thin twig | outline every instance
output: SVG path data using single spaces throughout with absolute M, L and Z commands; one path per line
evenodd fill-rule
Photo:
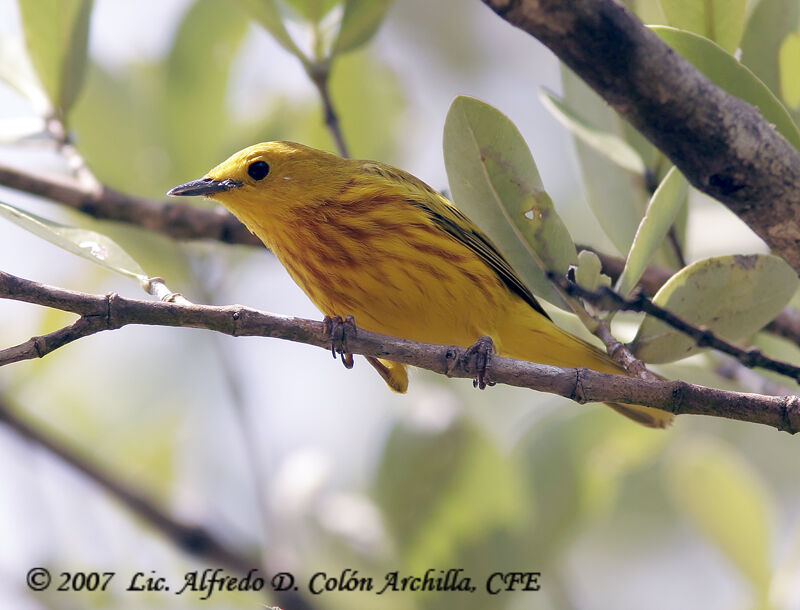
M 790 307 L 785 307 L 762 331 L 779 336 L 800 346 L 800 311 Z M 637 286 L 646 296 L 653 297 L 663 285 L 675 273 L 671 269 L 655 265 L 650 265 L 645 270 Z M 577 250 L 586 250 L 594 252 L 600 260 L 602 265 L 601 271 L 611 278 L 612 284 L 616 283 L 625 265 L 625 259 L 601 252 L 589 246 L 576 244 Z
M 648 370 L 643 362 L 634 356 L 628 347 L 613 336 L 610 329 L 609 324 L 605 321 L 599 321 L 593 332 L 605 345 L 608 353 L 615 361 L 622 365 L 626 372 L 638 378 L 648 380 L 657 380 L 658 376 Z
M 329 78 L 330 72 L 327 63 L 318 63 L 310 66 L 308 70 L 308 74 L 318 91 L 323 106 L 324 120 L 336 144 L 340 156 L 349 158 L 349 154 L 340 125 L 337 113 L 336 113 L 330 96 L 329 87 Z
M 766 326 L 764 330 L 800 345 L 800 311 L 792 308 L 784 308 L 773 321 Z
M 0 421 L 22 437 L 52 454 L 81 473 L 170 541 L 177 548 L 188 554 L 229 569 L 243 576 L 259 564 L 258 559 L 229 547 L 204 527 L 186 523 L 176 518 L 139 490 L 121 481 L 118 476 L 113 476 L 98 465 L 69 447 L 65 442 L 29 423 L 16 414 L 0 395 Z M 287 608 L 298 608 L 304 610 L 311 610 L 309 603 L 295 591 L 275 591 L 273 596 Z
M 648 314 L 692 338 L 699 347 L 710 347 L 731 356 L 749 368 L 758 367 L 784 375 L 800 381 L 800 367 L 766 356 L 758 349 L 743 349 L 715 335 L 711 330 L 692 325 L 673 313 L 655 304 L 641 292 L 627 299 L 609 288 L 605 287 L 596 292 L 586 290 L 556 274 L 549 274 L 550 278 L 564 287 L 567 292 L 573 296 L 584 299 L 608 311 L 630 311 Z
M 486 373 L 496 382 L 553 393 L 581 402 L 617 402 L 648 406 L 677 414 L 703 414 L 769 425 L 793 433 L 800 430 L 800 397 L 775 397 L 725 391 L 677 381 L 648 381 L 620 375 L 609 375 L 585 369 L 566 369 L 495 356 L 491 360 Z M 322 322 L 276 315 L 241 306 L 214 306 L 145 301 L 113 295 L 104 296 L 78 293 L 36 283 L 0 272 L 0 297 L 41 304 L 101 320 L 108 330 L 131 324 L 202 328 L 236 336 L 257 336 L 279 338 L 330 349 L 330 340 Z M 419 343 L 358 329 L 354 335 L 348 334 L 346 344 L 349 352 L 416 366 L 453 377 L 476 378 L 475 358 L 465 358 L 465 348 Z M 40 357 L 55 348 L 46 343 L 30 351 L 25 355 L 29 358 Z M 7 350 L 1 350 L 1 363 Z
M 713 371 L 721 377 L 735 382 L 740 386 L 751 392 L 776 396 L 786 396 L 794 394 L 794 391 L 763 376 L 746 367 L 738 361 L 723 354 L 715 354 Z

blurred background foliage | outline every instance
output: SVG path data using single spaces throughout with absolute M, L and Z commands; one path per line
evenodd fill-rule
M 479 588 L 477 593 L 326 594 L 308 599 L 314 608 L 800 608 L 800 495 L 797 440 L 763 426 L 684 416 L 667 432 L 647 431 L 602 408 L 506 387 L 475 393 L 467 382 L 417 372 L 407 396 L 392 395 L 363 363 L 347 373 L 324 351 L 284 342 L 220 337 L 197 330 L 136 327 L 87 338 L 39 360 L 0 369 L 0 393 L 19 413 L 187 521 L 204 524 L 228 544 L 261 558 L 272 570 L 293 570 L 302 585 L 318 570 L 336 574 L 349 567 L 380 582 L 387 571 L 463 568 Z M 66 125 L 79 153 L 100 181 L 124 192 L 158 199 L 175 184 L 199 177 L 234 151 L 261 140 L 291 139 L 335 151 L 312 77 L 330 73 L 329 92 L 351 155 L 403 166 L 439 189 L 448 188 L 440 144 L 447 107 L 456 94 L 471 94 L 506 112 L 526 139 L 558 211 L 576 242 L 625 255 L 650 195 L 647 183 L 566 131 L 539 101 L 541 88 L 556 92 L 582 119 L 621 136 L 660 180 L 669 166 L 534 40 L 504 23 L 477 1 L 179 0 L 121 3 L 110 0 L 0 0 L 0 160 L 31 171 L 69 172 L 68 164 L 42 133 L 41 116 L 49 111 Z M 0 607 L 26 608 L 252 607 L 266 600 L 259 594 L 216 594 L 209 603 L 192 596 L 126 593 L 121 583 L 138 570 L 153 570 L 175 582 L 204 563 L 183 554 L 80 474 L 0 426 Z M 291 315 L 320 317 L 273 258 L 264 250 L 213 243 L 181 243 L 128 226 L 90 219 L 56 204 L 0 188 L 1 200 L 57 221 L 110 235 L 146 269 L 195 302 L 245 304 Z M 641 0 L 627 3 L 647 22 L 680 26 L 715 40 L 749 66 L 798 121 L 798 0 L 703 2 Z M 0 259 L 4 271 L 66 288 L 141 296 L 134 282 L 88 264 L 4 221 L 0 225 Z M 675 242 L 688 262 L 710 255 L 764 252 L 764 245 L 720 205 L 692 191 L 677 220 L 678 238 L 659 252 L 657 261 L 677 268 Z M 118 578 L 107 593 L 32 594 L 22 576 L 35 564 L 61 570 L 116 570 Z M 9 346 L 67 323 L 69 315 L 5 300 L 0 303 L 0 346 Z M 482 589 L 487 575 L 502 570 L 541 571 L 541 592 L 487 596 Z M 716 357 L 705 353 L 660 369 L 665 375 L 746 390 L 715 375 Z M 797 348 L 771 335 L 754 338 L 775 357 L 798 361 Z M 629 339 L 639 319 L 621 317 L 618 331 Z

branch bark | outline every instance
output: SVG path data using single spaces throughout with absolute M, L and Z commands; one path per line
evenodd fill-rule
M 221 208 L 209 209 L 178 203 L 159 202 L 122 193 L 106 186 L 91 188 L 74 179 L 48 175 L 38 175 L 0 164 L 0 185 L 57 201 L 97 219 L 123 222 L 158 232 L 177 239 L 211 239 L 225 243 L 262 246 L 261 242 L 244 227 L 236 218 Z
M 629 11 L 613 0 L 482 0 L 499 16 L 541 41 L 671 160 L 695 187 L 722 202 L 741 218 L 779 255 L 800 273 L 800 154 L 760 114 L 756 108 L 720 89 L 651 32 Z
M 721 390 L 678 381 L 651 381 L 616 375 L 608 375 L 585 369 L 565 369 L 493 356 L 487 370 L 491 381 L 557 394 L 579 402 L 619 402 L 649 406 L 677 414 L 702 414 L 764 424 L 792 433 L 800 431 L 800 396 L 766 396 Z M 321 322 L 277 315 L 237 305 L 227 306 L 190 305 L 129 299 L 113 294 L 102 296 L 69 291 L 36 283 L 0 271 L 0 297 L 44 305 L 75 313 L 85 318 L 97 318 L 90 331 L 110 330 L 133 324 L 202 328 L 236 336 L 259 336 L 285 339 L 329 349 L 331 342 Z M 474 358 L 464 358 L 466 350 L 459 347 L 419 343 L 358 329 L 355 335 L 349 334 L 345 342 L 349 352 L 412 365 L 452 377 L 475 378 Z M 51 345 L 34 337 L 29 343 L 26 359 L 41 357 L 66 342 Z M 18 346 L 0 351 L 0 364 L 21 360 Z M 13 352 L 14 359 L 7 358 Z

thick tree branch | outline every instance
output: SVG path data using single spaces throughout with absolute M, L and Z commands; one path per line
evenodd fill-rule
M 695 187 L 722 202 L 741 218 L 779 255 L 800 273 L 800 158 L 800 154 L 764 119 L 756 108 L 720 89 L 651 32 L 629 11 L 613 0 L 482 0 L 504 19 L 535 37 L 544 44 L 669 158 Z
M 649 406 L 678 414 L 702 414 L 764 424 L 793 433 L 800 431 L 800 398 L 796 396 L 778 397 L 732 392 L 676 381 L 648 381 L 624 376 L 603 374 L 586 369 L 565 369 L 493 356 L 488 369 L 488 376 L 496 382 L 557 394 L 579 402 L 619 402 Z M 104 328 L 111 330 L 130 324 L 138 324 L 203 328 L 235 336 L 259 336 L 285 339 L 329 349 L 330 345 L 323 323 L 272 314 L 240 306 L 213 306 L 145 301 L 112 295 L 102 296 L 78 293 L 36 283 L 0 272 L 0 297 L 41 304 L 101 320 Z M 440 346 L 399 339 L 359 329 L 346 337 L 347 350 L 354 353 L 386 359 L 423 368 L 453 377 L 475 378 L 474 359 L 464 358 L 466 350 L 453 346 Z M 27 358 L 35 358 L 51 351 L 46 343 L 33 340 L 38 347 L 29 349 Z M 0 365 L 8 350 L 0 352 Z
M 217 566 L 224 567 L 244 576 L 252 569 L 260 566 L 260 560 L 230 548 L 205 528 L 180 521 L 140 491 L 112 476 L 98 465 L 69 447 L 66 443 L 43 431 L 19 417 L 0 395 L 0 421 L 22 437 L 52 454 L 81 473 L 169 540 L 177 549 Z M 298 608 L 302 610 L 310 610 L 311 606 L 295 591 L 274 592 L 275 598 L 287 608 Z

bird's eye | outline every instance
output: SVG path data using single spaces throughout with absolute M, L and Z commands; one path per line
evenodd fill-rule
M 249 165 L 248 170 L 248 175 L 255 180 L 259 181 L 263 179 L 268 175 L 270 168 L 266 162 L 262 161 L 255 161 Z

